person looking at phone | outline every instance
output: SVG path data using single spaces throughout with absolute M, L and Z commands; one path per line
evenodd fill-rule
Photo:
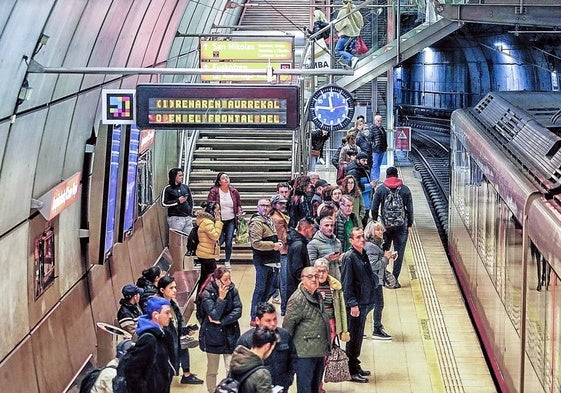
M 169 184 L 164 187 L 162 191 L 162 196 L 161 200 L 162 206 L 168 208 L 168 215 L 167 220 L 169 228 L 179 231 L 186 235 L 189 234 L 192 228 L 193 201 L 193 197 L 190 189 L 187 185 L 183 183 L 184 176 L 182 168 L 171 168 L 168 173 L 168 178 Z
M 203 286 L 203 290 L 197 296 L 201 296 L 200 302 L 202 309 L 202 319 L 199 337 L 199 345 L 201 350 L 207 353 L 207 361 L 206 382 L 208 393 L 214 393 L 216 386 L 220 355 L 223 356 L 226 375 L 229 371 L 230 361 L 240 335 L 240 329 L 238 321 L 242 313 L 242 303 L 237 289 L 231 280 L 230 270 L 223 266 L 219 266 L 206 280 Z
M 373 333 L 372 338 L 376 340 L 391 340 L 392 336 L 385 332 L 382 322 L 382 312 L 384 307 L 383 286 L 386 268 L 390 260 L 396 257 L 396 253 L 389 250 L 384 251 L 382 247 L 384 239 L 383 238 L 385 228 L 381 222 L 374 221 L 370 221 L 367 225 L 364 231 L 366 242 L 365 249 L 373 271 L 378 276 L 378 284 L 374 289 Z
M 310 261 L 314 261 L 320 258 L 326 258 L 329 262 L 329 275 L 340 281 L 341 277 L 340 268 L 341 242 L 334 234 L 334 228 L 335 222 L 332 216 L 326 216 L 321 219 L 319 225 L 319 230 L 314 235 L 312 239 L 307 245 L 307 249 Z

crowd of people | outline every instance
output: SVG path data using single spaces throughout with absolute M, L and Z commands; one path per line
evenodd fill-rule
M 387 148 L 381 117 L 376 116 L 373 129 L 366 127 L 363 116 L 358 119 L 339 155 L 337 164 L 346 170 L 339 184 L 330 184 L 313 171 L 278 184 L 272 197 L 259 199 L 255 212 L 248 221 L 249 239 L 255 273 L 254 287 L 249 311 L 251 330 L 241 334 L 239 321 L 242 315 L 242 301 L 231 276 L 232 243 L 238 220 L 243 214 L 239 192 L 231 185 L 227 173 L 220 172 L 200 210 L 195 212 L 193 198 L 180 167 L 169 170 L 169 184 L 163 189 L 162 202 L 168 209 L 169 227 L 187 234 L 194 225 L 198 233 L 197 261 L 200 266 L 200 276 L 195 293 L 196 316 L 200 325 L 198 340 L 193 336 L 199 326 L 186 324 L 177 302 L 175 280 L 155 266 L 145 269 L 135 284 L 124 285 L 117 318 L 120 327 L 130 334 L 135 345 L 128 351 L 128 359 L 116 373 L 126 380 L 128 392 L 169 392 L 173 376 L 180 375 L 182 384 L 205 384 L 209 393 L 213 393 L 219 382 L 218 372 L 221 357 L 229 376 L 244 378 L 241 391 L 270 392 L 274 385 L 286 393 L 296 379 L 296 391 L 318 393 L 324 392 L 322 382 L 325 364 L 335 340 L 344 341 L 352 383 L 366 383 L 371 372 L 361 367 L 360 356 L 367 316 L 372 312 L 373 328 L 372 339 L 391 340 L 382 323 L 383 290 L 388 274 L 395 278 L 394 290 L 400 288 L 399 279 L 408 234 L 413 222 L 413 204 L 410 190 L 399 177 L 396 167 L 387 168 L 385 181 L 380 180 L 381 157 Z M 204 381 L 191 372 L 189 351 L 197 347 L 206 354 L 206 377 Z M 278 326 L 276 303 L 280 303 L 282 327 Z M 222 244 L 225 249 L 225 263 L 219 263 Z M 393 264 L 391 274 L 386 268 Z

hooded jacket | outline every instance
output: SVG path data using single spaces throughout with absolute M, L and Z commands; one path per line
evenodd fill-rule
M 235 349 L 230 362 L 230 373 L 234 378 L 238 378 L 250 370 L 263 365 L 262 359 L 245 346 L 239 345 Z M 265 368 L 261 368 L 250 374 L 240 386 L 239 392 L 244 393 L 268 393 L 272 392 L 272 382 L 270 372 Z
M 209 259 L 215 259 L 219 257 L 220 253 L 220 246 L 218 242 L 223 228 L 223 222 L 219 220 L 216 220 L 214 216 L 204 211 L 198 211 L 196 215 L 196 224 L 198 227 L 198 232 L 199 242 L 197 246 L 196 255 L 198 258 Z
M 364 24 L 363 18 L 359 10 L 348 17 L 343 19 L 335 24 L 336 29 L 339 33 L 339 36 L 356 37 L 360 35 L 360 32 Z M 337 15 L 338 20 L 351 13 L 356 7 L 351 0 L 343 0 L 343 4 Z
M 383 184 L 387 186 L 391 191 L 401 186 L 399 193 L 402 198 L 405 210 L 407 221 L 407 227 L 412 227 L 414 219 L 412 197 L 410 189 L 405 185 L 404 185 L 402 180 L 396 177 L 387 177 Z M 379 220 L 380 213 L 383 209 L 385 200 L 388 192 L 390 192 L 386 187 L 378 186 L 375 191 L 371 206 L 372 219 L 375 221 Z
M 273 351 L 269 357 L 264 360 L 264 364 L 270 372 L 273 385 L 283 386 L 286 393 L 293 382 L 295 371 L 295 364 L 296 350 L 291 335 L 283 328 L 278 327 L 275 331 L 280 338 Z M 247 348 L 251 348 L 253 335 L 255 328 L 252 328 L 243 334 L 237 342 L 238 345 L 242 345 Z
M 139 319 L 136 332 L 139 337 L 134 347 L 130 349 L 121 361 L 127 384 L 128 393 L 169 393 L 172 379 L 175 371 L 170 362 L 169 349 L 164 332 L 159 325 L 150 320 L 148 315 L 144 315 Z

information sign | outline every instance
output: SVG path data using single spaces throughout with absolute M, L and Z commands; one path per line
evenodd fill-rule
M 395 151 L 411 151 L 411 127 L 396 127 L 395 132 Z
M 179 84 L 149 84 L 137 86 L 136 96 L 137 102 L 137 123 L 139 127 L 156 129 L 165 128 L 175 129 L 190 128 L 270 128 L 293 129 L 299 126 L 299 87 L 294 85 L 264 86 L 251 85 L 238 86 Z

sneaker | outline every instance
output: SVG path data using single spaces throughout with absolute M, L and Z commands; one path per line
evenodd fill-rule
M 323 158 L 319 158 L 317 161 L 319 164 L 324 165 L 325 165 L 325 160 L 324 162 Z
M 378 329 L 373 332 L 372 339 L 377 340 L 392 340 L 392 336 L 388 334 L 382 329 Z
M 231 269 L 231 265 L 230 261 L 225 261 L 224 265 L 225 267 L 226 268 L 230 270 Z
M 356 56 L 351 59 L 351 68 L 354 69 L 355 69 L 356 66 L 359 60 L 359 59 L 360 58 L 356 57 Z
M 188 376 L 183 376 L 181 379 L 180 383 L 183 384 L 203 384 L 204 382 L 204 381 L 200 379 L 193 374 L 192 373 Z

